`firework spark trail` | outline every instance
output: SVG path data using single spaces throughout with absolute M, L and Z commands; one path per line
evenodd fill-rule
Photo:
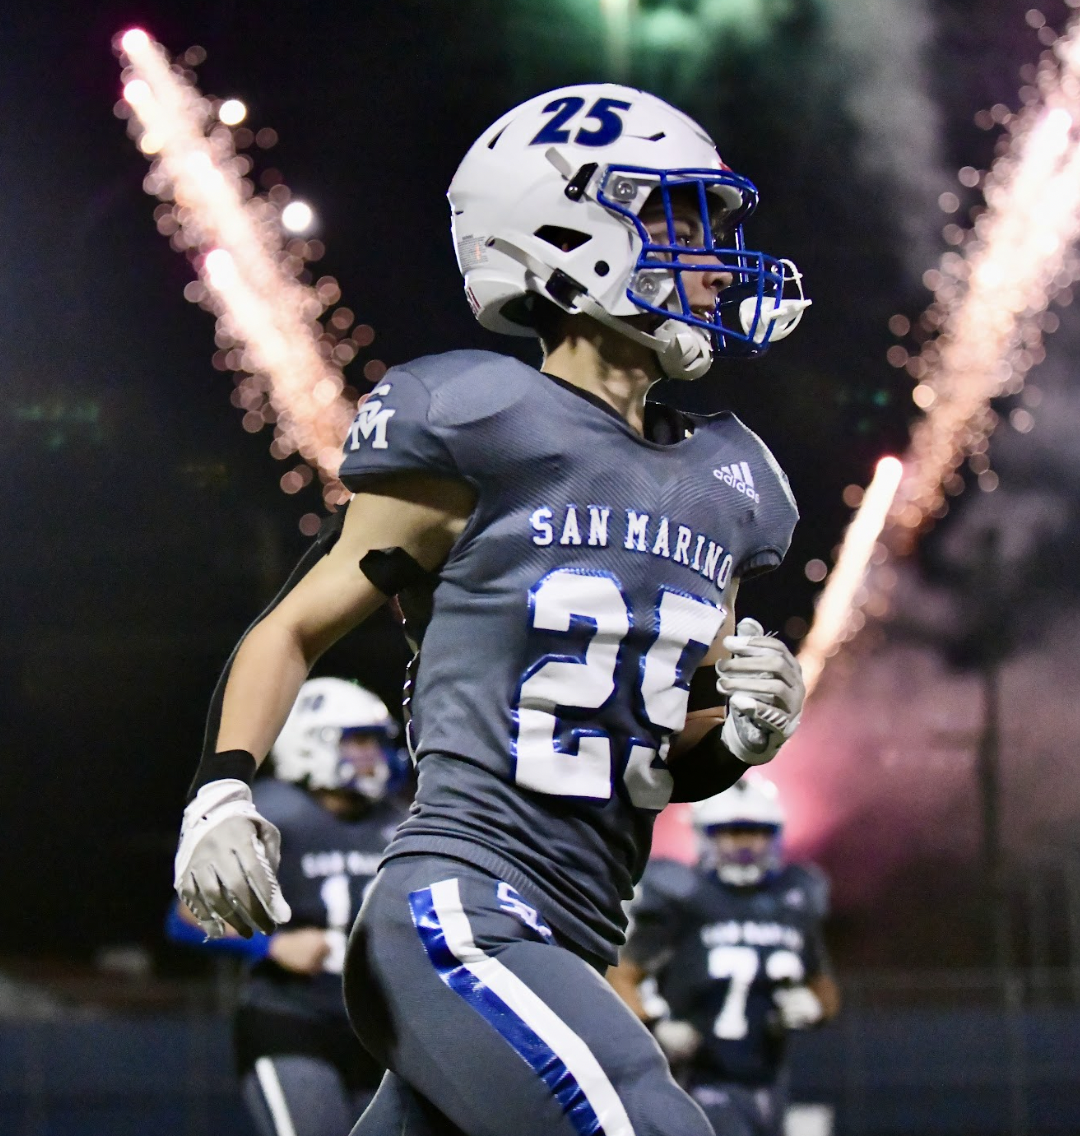
M 909 552 L 921 527 L 947 510 L 945 494 L 963 488 L 958 469 L 967 456 L 984 451 L 998 419 L 990 407 L 992 398 L 1019 392 L 1030 367 L 1041 361 L 1044 314 L 1050 301 L 1068 290 L 1079 274 L 1076 258 L 1069 253 L 1080 232 L 1080 148 L 1075 140 L 1080 123 L 1080 21 L 1075 21 L 1039 64 L 1037 88 L 1030 88 L 1027 106 L 1011 119 L 1011 142 L 983 182 L 986 207 L 964 238 L 965 252 L 948 251 L 927 278 L 934 286 L 935 300 L 923 317 L 923 327 L 936 333 L 907 364 L 909 372 L 920 381 L 912 396 L 926 415 L 914 425 L 901 479 L 890 509 L 881 547 L 902 554 Z M 872 598 L 879 614 L 891 573 L 871 571 L 864 587 L 848 588 L 851 601 L 844 613 L 820 605 L 807 640 L 815 660 L 827 659 L 862 626 L 860 608 Z M 845 543 L 831 576 L 862 580 L 868 561 Z M 983 486 L 992 490 L 997 480 L 986 466 L 980 477 L 991 477 Z
M 926 345 L 920 357 L 925 367 L 920 400 L 928 412 L 913 430 L 909 470 L 898 495 L 893 517 L 904 527 L 915 530 L 943 500 L 942 485 L 963 458 L 994 424 L 987 414 L 991 397 L 1019 389 L 1041 337 L 1039 319 L 1054 291 L 1071 282 L 1073 275 L 1066 262 L 1066 253 L 1080 231 L 1080 150 L 1070 135 L 1080 117 L 1080 27 L 1073 27 L 1058 45 L 1059 67 L 1045 64 L 1041 70 L 1042 106 L 1030 107 L 1017 118 L 1009 151 L 996 163 L 985 184 L 986 212 L 975 222 L 965 257 L 949 253 L 943 258 L 935 304 L 928 315 L 941 326 L 938 339 Z
M 836 566 L 819 598 L 813 626 L 805 639 L 799 654 L 807 693 L 812 691 L 829 655 L 843 634 L 850 618 L 856 597 L 903 474 L 902 462 L 892 457 L 884 457 L 878 462 L 874 477 L 844 538 Z
M 1080 233 L 1080 151 L 1069 134 L 1080 117 L 1080 100 L 1073 98 L 1068 107 L 1051 104 L 1016 133 L 1013 151 L 996 165 L 986 187 L 987 212 L 977 221 L 966 258 L 955 254 L 944 261 L 936 297 L 945 313 L 939 338 L 925 347 L 921 357 L 927 368 L 919 396 L 928 413 L 913 429 L 905 476 L 892 515 L 902 527 L 915 531 L 944 500 L 944 483 L 974 446 L 990 432 L 996 420 L 988 413 L 991 398 L 1019 390 L 1041 338 L 1039 319 L 1064 271 L 1069 247 Z
M 241 349 L 237 368 L 253 376 L 242 404 L 250 411 L 266 396 L 273 411 L 262 419 L 276 422 L 272 452 L 279 458 L 296 451 L 321 473 L 327 504 L 338 504 L 348 495 L 336 478 L 342 444 L 355 410 L 355 403 L 342 396 L 344 381 L 336 359 L 319 351 L 324 329 L 317 321 L 327 306 L 317 289 L 301 283 L 288 269 L 303 266 L 299 258 L 285 256 L 279 213 L 271 203 L 257 197 L 247 201 L 230 133 L 212 129 L 209 104 L 169 61 L 162 47 L 139 29 L 125 33 L 119 43 L 128 66 L 123 94 L 142 127 L 139 148 L 154 160 L 153 193 L 176 202 L 176 217 L 189 245 L 203 254 L 194 261 L 219 319 L 218 341 Z

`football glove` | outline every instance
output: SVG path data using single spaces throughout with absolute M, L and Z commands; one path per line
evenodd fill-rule
M 823 1016 L 823 1007 L 817 995 L 806 985 L 797 985 L 788 987 L 780 987 L 774 991 L 773 1000 L 777 1007 L 780 1025 L 786 1030 L 799 1030 L 806 1029 L 819 1023 Z
M 702 1042 L 702 1037 L 689 1022 L 664 1018 L 657 1021 L 651 1026 L 654 1037 L 670 1063 L 675 1064 L 688 1060 L 696 1053 Z
M 737 624 L 736 635 L 724 637 L 723 644 L 732 657 L 716 665 L 718 691 L 727 697 L 728 711 L 720 738 L 734 756 L 752 766 L 769 762 L 797 727 L 805 695 L 805 689 L 799 664 L 786 645 L 773 636 L 766 636 L 761 625 L 753 619 L 744 618 Z
M 256 811 L 248 785 L 236 779 L 220 779 L 205 783 L 185 809 L 175 864 L 174 888 L 210 939 L 225 936 L 227 923 L 246 938 L 256 930 L 271 934 L 277 925 L 289 922 L 292 912 L 282 896 L 275 873 L 280 859 L 280 832 Z

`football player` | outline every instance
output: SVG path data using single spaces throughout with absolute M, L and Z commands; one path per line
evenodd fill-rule
M 620 85 L 585 84 L 549 92 L 514 108 L 483 132 L 463 159 L 449 189 L 453 237 L 467 297 L 480 323 L 495 332 L 538 337 L 544 354 L 540 368 L 488 351 L 453 351 L 392 368 L 362 403 L 346 440 L 340 478 L 354 493 L 341 523 L 328 525 L 272 609 L 253 625 L 233 655 L 184 821 L 176 863 L 176 887 L 209 932 L 269 930 L 289 912 L 275 876 L 277 833 L 252 805 L 248 785 L 314 659 L 394 595 L 421 650 L 410 677 L 410 745 L 419 770 L 416 802 L 391 844 L 350 938 L 345 971 L 346 1000 L 363 1043 L 390 1070 L 356 1132 L 500 1134 L 609 1133 L 708 1134 L 705 1116 L 672 1080 L 660 1050 L 602 977 L 623 939 L 623 905 L 646 864 L 654 815 L 670 801 L 705 799 L 772 758 L 796 726 L 805 692 L 789 650 L 750 619 L 734 624 L 739 580 L 780 564 L 798 514 L 785 478 L 763 441 L 730 414 L 693 418 L 645 401 L 658 378 L 701 379 L 717 354 L 755 355 L 792 330 L 805 308 L 794 265 L 745 247 L 742 226 L 758 202 L 754 184 L 726 167 L 702 127 L 660 99 Z
M 828 883 L 817 867 L 783 864 L 780 845 L 784 818 L 774 783 L 751 775 L 721 794 L 692 806 L 693 821 L 703 841 L 703 856 L 696 870 L 674 862 L 657 860 L 649 864 L 630 909 L 631 930 L 611 982 L 641 1019 L 648 1022 L 681 1081 L 705 1112 L 717 1136 L 781 1136 L 785 1109 L 784 1044 L 788 1032 L 816 1027 L 838 1014 L 840 994 L 830 970 L 821 930 L 828 903 Z
M 242 1093 L 260 1136 L 342 1136 L 375 1093 L 384 1071 L 359 1043 L 348 1022 L 340 984 L 347 934 L 384 850 L 406 810 L 394 798 L 395 783 L 404 771 L 397 742 L 398 727 L 381 701 L 364 688 L 339 678 L 325 677 L 307 681 L 270 754 L 274 776 L 258 778 L 251 789 L 255 808 L 281 832 L 280 880 L 291 900 L 292 919 L 269 935 L 259 932 L 246 939 L 230 929 L 228 937 L 207 940 L 186 908 L 177 905 L 165 925 L 170 939 L 242 955 L 250 964 L 234 1020 L 235 1053 Z

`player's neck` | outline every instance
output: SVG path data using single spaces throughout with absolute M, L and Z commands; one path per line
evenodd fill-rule
M 568 335 L 545 355 L 542 370 L 586 391 L 608 403 L 638 434 L 643 433 L 645 396 L 650 386 L 660 377 L 659 368 L 654 355 L 633 342 L 595 325 L 595 332 L 587 335 Z

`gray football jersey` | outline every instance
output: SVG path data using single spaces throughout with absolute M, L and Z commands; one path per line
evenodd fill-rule
M 419 779 L 416 803 L 386 855 L 430 852 L 462 859 L 491 872 L 533 899 L 554 928 L 586 950 L 612 961 L 622 939 L 623 909 L 648 857 L 653 819 L 670 797 L 671 777 L 664 763 L 670 737 L 684 725 L 690 679 L 723 623 L 722 593 L 731 580 L 777 565 L 787 550 L 797 513 L 784 475 L 761 440 L 731 414 L 692 420 L 669 445 L 643 438 L 599 401 L 510 357 L 459 350 L 391 369 L 361 405 L 346 442 L 340 478 L 353 491 L 394 471 L 418 471 L 467 481 L 478 495 L 474 512 L 439 574 L 415 680 L 411 726 Z

